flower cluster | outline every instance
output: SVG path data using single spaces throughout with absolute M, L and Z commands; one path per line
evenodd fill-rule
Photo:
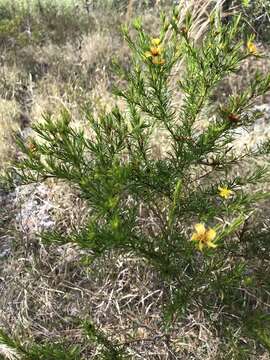
M 192 235 L 191 240 L 196 242 L 196 247 L 201 251 L 202 251 L 204 247 L 212 248 L 216 248 L 218 246 L 213 242 L 216 237 L 216 231 L 212 228 L 210 228 L 206 229 L 204 224 L 203 223 L 199 223 L 194 226 L 195 227 L 195 231 Z M 219 192 L 219 196 L 225 198 L 223 199 L 227 199 L 235 193 L 226 186 L 224 187 L 219 186 L 218 188 Z
M 157 65 L 161 65 L 165 64 L 165 60 L 163 57 L 164 50 L 161 44 L 161 40 L 158 38 L 153 38 L 151 41 L 151 45 L 148 51 L 145 52 L 145 57 L 150 58 L 151 58 L 153 64 Z

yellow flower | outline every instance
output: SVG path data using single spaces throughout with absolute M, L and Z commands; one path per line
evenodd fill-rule
M 156 47 L 160 45 L 161 41 L 159 38 L 152 38 L 151 40 L 151 44 Z
M 229 189 L 227 188 L 229 187 L 220 187 L 219 185 L 218 189 L 219 191 L 219 195 L 224 198 L 227 199 L 233 194 L 233 191 Z
M 163 50 L 162 46 L 158 46 L 156 47 L 152 47 L 151 46 L 150 51 L 152 55 L 152 56 L 156 56 L 161 55 L 161 54 Z
M 162 46 L 160 45 L 161 41 L 159 38 L 155 38 L 151 40 L 152 47 L 151 45 L 149 49 L 149 50 L 144 53 L 144 56 L 147 58 L 152 58 L 152 63 L 158 65 L 162 65 L 166 62 L 165 61 L 162 57 L 162 54 L 164 50 Z
M 163 50 L 162 46 L 153 47 L 155 46 L 151 47 L 150 46 L 150 51 L 146 51 L 145 54 L 146 57 L 154 57 L 158 56 L 162 54 Z
M 153 57 L 152 59 L 152 63 L 156 65 L 163 65 L 165 64 L 165 60 L 163 58 L 157 57 Z
M 195 230 L 196 230 L 193 234 L 191 238 L 192 241 L 196 241 L 197 242 L 196 246 L 201 252 L 203 249 L 203 247 L 215 248 L 218 246 L 212 242 L 215 238 L 216 236 L 216 232 L 213 228 L 206 229 L 204 224 L 200 223 L 199 223 L 195 225 Z
M 30 151 L 31 153 L 32 151 L 32 153 L 36 151 L 37 149 L 36 145 L 32 142 L 30 142 L 28 147 Z
M 256 46 L 252 40 L 248 40 L 247 43 L 247 48 L 250 54 L 255 55 L 255 56 L 259 54 Z

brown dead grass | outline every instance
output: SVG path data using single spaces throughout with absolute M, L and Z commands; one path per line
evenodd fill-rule
M 126 343 L 127 350 L 133 359 L 175 359 L 179 358 L 214 359 L 219 345 L 219 341 L 212 332 L 211 327 L 198 311 L 183 323 L 175 323 L 170 332 L 162 328 L 162 301 L 166 293 L 166 289 L 150 268 L 139 259 L 129 254 L 124 256 L 114 253 L 85 266 L 80 263 L 88 253 L 70 246 L 54 247 L 43 247 L 35 240 L 29 238 L 29 233 L 20 233 L 20 239 L 24 245 L 20 245 L 15 257 L 10 259 L 6 264 L 3 274 L 6 280 L 5 285 L 1 290 L 1 303 L 0 322 L 15 335 L 49 341 L 64 338 L 71 343 L 79 340 L 81 336 L 80 329 L 73 324 L 74 318 L 91 318 L 111 339 L 121 343 Z M 87 355 L 93 355 L 95 350 L 90 348 Z
M 0 125 L 1 123 L 0 130 L 0 171 L 4 169 L 5 166 L 10 162 L 12 154 L 14 153 L 15 146 L 12 145 L 13 141 L 13 133 L 19 130 L 18 118 L 19 110 L 17 104 L 15 100 L 8 100 L 0 99 Z

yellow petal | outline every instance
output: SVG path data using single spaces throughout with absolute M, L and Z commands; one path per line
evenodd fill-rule
M 218 187 L 219 191 L 226 191 L 229 189 L 226 187 L 222 187 L 220 186 Z
M 151 44 L 155 46 L 158 46 L 161 42 L 162 41 L 158 38 L 152 38 L 151 40 Z
M 146 51 L 144 54 L 145 57 L 152 57 L 152 55 L 150 51 Z
M 207 241 L 213 241 L 215 239 L 216 235 L 216 231 L 213 229 L 211 228 L 207 231 L 206 236 Z
M 207 245 L 209 248 L 215 248 L 218 246 L 212 242 L 208 242 Z
M 234 192 L 226 187 L 218 187 L 218 189 L 220 192 L 219 196 L 220 194 L 220 196 L 225 198 L 226 199 L 230 197 L 233 193 Z
M 150 50 L 152 56 L 156 56 L 160 55 L 160 52 L 158 47 L 151 47 Z
M 159 53 L 161 54 L 164 50 L 163 46 L 159 45 L 158 48 Z
M 206 236 L 207 242 L 211 242 L 216 236 L 216 231 L 214 229 L 210 228 L 206 233 Z
M 196 224 L 195 225 L 195 230 L 196 230 L 198 235 L 203 235 L 206 231 L 204 224 L 200 223 Z
M 221 189 L 220 192 L 220 196 L 226 198 L 227 198 L 228 195 L 226 190 L 225 189 Z
M 258 51 L 256 46 L 250 39 L 247 43 L 247 47 L 249 52 L 254 55 L 258 55 Z
M 197 233 L 193 233 L 191 239 L 191 240 L 196 241 L 199 239 L 198 236 L 198 234 Z
M 201 252 L 203 249 L 203 242 L 200 241 L 198 244 L 198 248 Z
M 165 61 L 165 60 L 156 56 L 152 57 L 152 63 L 156 65 L 164 65 Z

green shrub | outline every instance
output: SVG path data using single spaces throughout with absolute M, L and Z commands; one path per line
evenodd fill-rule
M 52 343 L 40 343 L 32 342 L 24 345 L 19 339 L 15 339 L 7 334 L 6 332 L 0 329 L 0 355 L 4 355 L 6 359 L 36 360 L 82 360 L 87 353 L 92 354 L 91 347 L 96 347 L 95 355 L 91 356 L 91 359 L 104 360 L 126 360 L 130 359 L 125 353 L 122 347 L 114 344 L 98 329 L 91 323 L 89 321 L 85 321 L 82 327 L 82 337 L 80 345 L 70 345 L 63 341 Z
M 89 16 L 85 10 L 81 7 L 77 7 L 72 3 L 45 1 L 41 2 L 37 1 L 27 2 L 26 1 L 11 3 L 3 1 L 0 5 L 0 38 L 2 46 L 12 45 L 14 47 L 22 48 L 29 44 L 43 44 L 50 41 L 60 45 L 69 41 L 73 41 L 79 38 L 82 34 L 91 31 L 94 26 L 94 22 L 93 17 Z
M 229 336 L 229 331 L 247 334 L 264 346 L 268 342 L 255 332 L 248 331 L 256 307 L 264 313 L 269 291 L 269 279 L 263 275 L 268 268 L 269 248 L 269 227 L 252 221 L 254 210 L 270 193 L 262 190 L 259 184 L 269 182 L 269 165 L 260 161 L 269 154 L 269 145 L 263 144 L 255 149 L 235 150 L 235 140 L 239 139 L 238 131 L 244 127 L 248 132 L 260 114 L 253 110 L 254 100 L 270 90 L 270 75 L 256 74 L 249 87 L 238 93 L 228 95 L 226 104 L 213 103 L 212 95 L 220 83 L 236 72 L 246 58 L 260 56 L 251 37 L 246 42 L 238 41 L 240 16 L 235 17 L 230 25 L 223 25 L 217 13 L 211 15 L 209 29 L 200 42 L 196 42 L 191 35 L 192 20 L 188 14 L 182 27 L 177 22 L 178 12 L 175 8 L 170 18 L 162 17 L 162 25 L 157 38 L 152 38 L 144 30 L 140 20 L 134 20 L 132 37 L 127 27 L 123 27 L 123 35 L 130 48 L 133 63 L 128 71 L 115 64 L 115 69 L 125 82 L 123 88 L 115 87 L 114 94 L 126 101 L 126 112 L 117 107 L 96 119 L 89 108 L 83 109 L 89 128 L 87 132 L 73 128 L 71 114 L 65 109 L 56 121 L 51 115 L 44 115 L 44 121 L 32 127 L 39 140 L 32 139 L 30 145 L 18 139 L 18 143 L 25 156 L 14 169 L 17 181 L 24 183 L 43 181 L 49 178 L 65 180 L 80 190 L 82 196 L 88 201 L 91 212 L 88 223 L 81 231 L 68 235 L 57 232 L 43 234 L 43 240 L 62 244 L 70 241 L 90 250 L 94 257 L 115 249 L 140 255 L 158 272 L 170 290 L 165 307 L 165 319 L 170 322 L 177 314 L 183 316 L 199 307 L 209 318 L 221 337 Z M 166 141 L 159 155 L 155 150 L 154 138 L 157 133 L 166 135 Z M 249 341 L 243 345 L 233 342 L 238 353 L 249 351 Z M 204 120 L 204 129 L 198 126 L 198 120 Z M 256 165 L 249 167 L 250 159 L 256 159 Z M 177 96 L 180 92 L 183 96 L 181 102 Z
M 237 0 L 235 1 L 229 1 L 232 7 L 235 6 L 239 9 L 240 8 L 243 15 L 243 21 L 245 25 L 245 31 L 250 33 L 256 31 L 257 38 L 261 41 L 265 43 L 269 43 L 270 19 L 270 2 L 267 0 Z

